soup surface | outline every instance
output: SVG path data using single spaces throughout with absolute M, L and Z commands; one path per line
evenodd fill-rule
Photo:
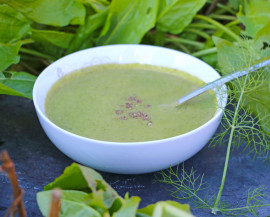
M 45 113 L 50 120 L 60 127 L 75 134 L 94 139 L 106 141 L 121 142 L 134 142 L 156 140 L 172 137 L 188 132 L 202 125 L 212 118 L 216 112 L 217 106 L 216 98 L 214 92 L 207 92 L 195 98 L 180 106 L 176 107 L 176 100 L 196 89 L 204 84 L 202 81 L 181 71 L 170 68 L 146 65 L 134 64 L 102 64 L 81 69 L 64 76 L 56 82 L 48 92 L 45 102 Z

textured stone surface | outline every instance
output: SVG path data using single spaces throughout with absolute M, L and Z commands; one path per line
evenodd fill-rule
M 53 180 L 63 172 L 64 168 L 72 163 L 72 160 L 67 157 L 63 154 L 52 144 L 43 131 L 37 119 L 33 104 L 31 100 L 8 96 L 0 96 L 0 150 L 6 149 L 16 164 L 16 169 L 20 185 L 25 191 L 24 202 L 29 217 L 41 216 L 36 201 L 36 193 L 42 190 L 45 185 Z M 264 193 L 270 195 L 270 165 L 261 159 L 253 160 L 251 156 L 241 155 L 237 152 L 232 152 L 229 167 L 225 188 L 223 194 L 223 199 L 234 206 L 238 206 L 245 205 L 247 196 L 248 189 L 257 187 L 264 184 L 267 188 Z M 122 175 L 102 173 L 105 180 L 122 196 L 127 192 L 131 195 L 141 196 L 141 207 L 162 200 L 166 200 L 173 199 L 167 190 L 171 188 L 159 182 L 154 182 L 156 173 L 140 175 Z M 188 171 L 193 167 L 197 174 L 204 174 L 204 180 L 209 187 L 208 190 L 203 191 L 201 195 L 205 195 L 207 191 L 210 196 L 217 192 L 219 187 L 225 158 L 226 147 L 218 147 L 212 150 L 206 147 L 192 158 L 185 162 L 185 167 Z M 10 204 L 12 190 L 7 177 L 2 173 L 0 173 L 0 216 L 3 216 Z M 209 210 L 195 209 L 191 204 L 192 212 L 197 216 L 212 216 Z M 270 215 L 270 207 L 265 207 L 260 210 L 259 216 L 265 216 Z M 182 202 L 191 202 L 188 200 Z M 270 205 L 270 197 L 268 202 Z

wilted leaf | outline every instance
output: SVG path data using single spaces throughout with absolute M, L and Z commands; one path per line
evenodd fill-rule
M 0 35 L 0 42 L 6 43 L 8 42 L 15 41 L 22 38 L 27 35 L 30 31 L 30 25 L 27 19 L 20 13 L 7 5 L 0 5 L 0 30 L 1 28 Z
M 116 44 L 121 44 L 132 43 L 136 44 L 140 42 L 145 33 L 155 25 L 156 16 L 157 10 L 157 0 L 150 0 L 146 1 L 142 0 L 129 1 L 123 0 L 114 0 L 111 4 L 109 9 L 109 13 L 98 42 L 99 45 Z
M 179 33 L 191 22 L 193 18 L 196 14 L 203 6 L 206 2 L 206 0 L 195 0 L 191 1 L 181 0 L 160 0 L 159 3 L 159 12 L 157 20 L 157 28 L 162 31 L 169 32 L 173 34 L 177 34 Z
M 78 1 L 74 0 L 59 0 L 55 1 L 49 0 L 32 0 L 28 1 L 22 0 L 3 0 L 3 2 L 7 4 L 23 14 L 30 19 L 38 23 L 50 25 L 55 26 L 65 26 L 69 24 L 83 24 L 85 15 L 85 9 L 82 4 Z

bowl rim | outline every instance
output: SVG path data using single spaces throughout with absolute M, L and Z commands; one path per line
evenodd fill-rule
M 180 51 L 179 51 L 164 47 L 160 47 L 152 45 L 132 44 L 116 44 L 112 45 L 105 45 L 86 49 L 78 51 L 72 53 L 62 57 L 52 63 L 43 70 L 37 78 L 34 84 L 33 89 L 33 101 L 36 111 L 42 118 L 45 121 L 52 127 L 55 128 L 63 133 L 81 140 L 83 140 L 86 142 L 93 142 L 105 145 L 111 145 L 125 147 L 146 145 L 149 146 L 154 145 L 158 143 L 163 143 L 169 141 L 175 140 L 181 138 L 187 137 L 197 132 L 206 127 L 217 120 L 221 118 L 223 111 L 218 105 L 216 111 L 216 112 L 212 118 L 202 125 L 188 132 L 175 136 L 162 139 L 153 140 L 149 141 L 129 142 L 117 142 L 93 139 L 78 135 L 74 133 L 68 131 L 60 127 L 51 121 L 42 111 L 39 106 L 37 102 L 38 83 L 42 78 L 42 73 L 50 67 L 51 67 L 55 64 L 63 59 L 76 54 L 86 52 L 92 50 L 99 49 L 103 49 L 107 47 L 148 47 L 163 50 L 168 50 L 173 52 L 180 53 L 189 57 L 189 58 L 193 58 L 211 68 L 216 72 L 218 77 L 221 77 L 215 69 L 211 66 L 198 58 Z M 221 88 L 225 90 L 226 92 L 222 94 L 226 97 L 224 103 L 222 100 L 222 104 L 226 105 L 227 101 L 227 88 L 225 84 Z

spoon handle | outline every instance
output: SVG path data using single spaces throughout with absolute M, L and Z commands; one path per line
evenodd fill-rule
M 209 83 L 202 87 L 196 90 L 181 98 L 177 101 L 179 105 L 202 93 L 206 91 L 215 88 L 213 87 L 221 86 L 226 83 L 234 79 L 245 75 L 249 73 L 250 72 L 256 71 L 257 69 L 270 65 L 270 59 L 268 59 L 264 61 L 248 68 L 241 71 L 236 72 L 220 78 L 214 81 Z

